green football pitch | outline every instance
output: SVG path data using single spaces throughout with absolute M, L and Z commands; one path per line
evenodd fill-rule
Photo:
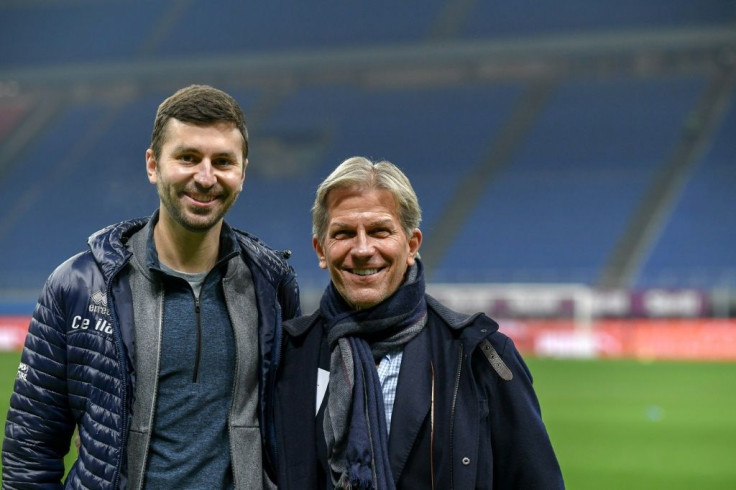
M 575 490 L 736 489 L 736 363 L 660 362 L 528 359 L 542 407 L 543 416 L 561 464 L 567 488 Z M 0 353 L 0 414 L 3 424 L 19 358 L 19 353 Z

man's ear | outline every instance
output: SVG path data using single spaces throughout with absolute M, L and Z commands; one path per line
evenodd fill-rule
M 419 249 L 421 245 L 422 241 L 422 233 L 420 229 L 416 228 L 412 233 L 408 240 L 409 244 L 409 254 L 407 258 L 407 266 L 413 266 L 418 255 Z
M 150 183 L 155 184 L 157 183 L 157 164 L 155 156 L 153 150 L 149 148 L 146 152 L 146 172 Z
M 312 242 L 313 246 L 318 258 L 319 262 L 319 267 L 323 269 L 327 269 L 327 264 L 323 248 L 316 236 L 313 236 Z

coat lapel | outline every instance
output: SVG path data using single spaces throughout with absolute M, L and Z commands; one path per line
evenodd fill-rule
M 389 454 L 394 481 L 398 482 L 416 439 L 420 429 L 429 413 L 431 401 L 431 377 L 428 328 L 425 328 L 419 335 L 405 346 L 402 359 L 396 396 L 394 404 L 389 441 Z

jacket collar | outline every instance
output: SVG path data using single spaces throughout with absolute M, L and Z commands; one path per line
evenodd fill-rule
M 444 321 L 449 328 L 453 330 L 462 331 L 460 336 L 466 345 L 470 350 L 474 349 L 482 340 L 499 329 L 499 325 L 493 320 L 481 312 L 470 315 L 453 311 L 429 295 L 427 295 L 427 306 L 433 311 Z
M 135 233 L 143 228 L 148 223 L 149 217 L 127 220 L 108 226 L 92 234 L 88 239 L 88 245 L 106 280 L 109 281 L 112 277 L 131 257 L 131 253 L 126 246 L 128 241 Z
M 403 353 L 399 382 L 401 386 L 410 386 L 410 389 L 405 388 L 397 390 L 394 405 L 392 423 L 393 428 L 389 435 L 388 447 L 394 481 L 398 482 L 424 422 L 431 408 L 432 394 L 432 375 L 426 362 L 430 351 L 429 343 L 430 337 L 429 331 L 425 328 L 419 335 L 405 346 Z
M 160 270 L 158 257 L 153 239 L 153 228 L 159 217 L 158 209 L 149 217 L 127 220 L 108 226 L 92 234 L 88 239 L 88 245 L 95 259 L 98 263 L 107 281 L 134 255 L 139 256 L 141 261 L 149 268 Z M 224 221 L 220 237 L 220 247 L 218 264 L 228 260 L 242 250 L 247 250 L 243 245 L 243 240 L 239 240 L 237 232 Z M 129 240 L 139 231 L 144 231 L 146 239 L 144 248 L 137 251 L 129 249 Z
M 428 294 L 426 294 L 427 306 L 433 310 L 452 330 L 462 330 L 469 338 L 473 344 L 479 342 L 490 334 L 498 330 L 498 324 L 481 312 L 470 315 L 453 311 Z M 284 323 L 284 328 L 291 337 L 299 337 L 309 330 L 311 326 L 317 319 L 320 315 L 318 310 L 311 314 L 296 318 Z M 470 326 L 480 318 L 479 326 Z

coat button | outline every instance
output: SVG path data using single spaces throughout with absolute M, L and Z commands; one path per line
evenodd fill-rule
M 466 466 L 470 464 L 470 458 L 466 457 L 463 457 L 462 460 L 462 464 Z

